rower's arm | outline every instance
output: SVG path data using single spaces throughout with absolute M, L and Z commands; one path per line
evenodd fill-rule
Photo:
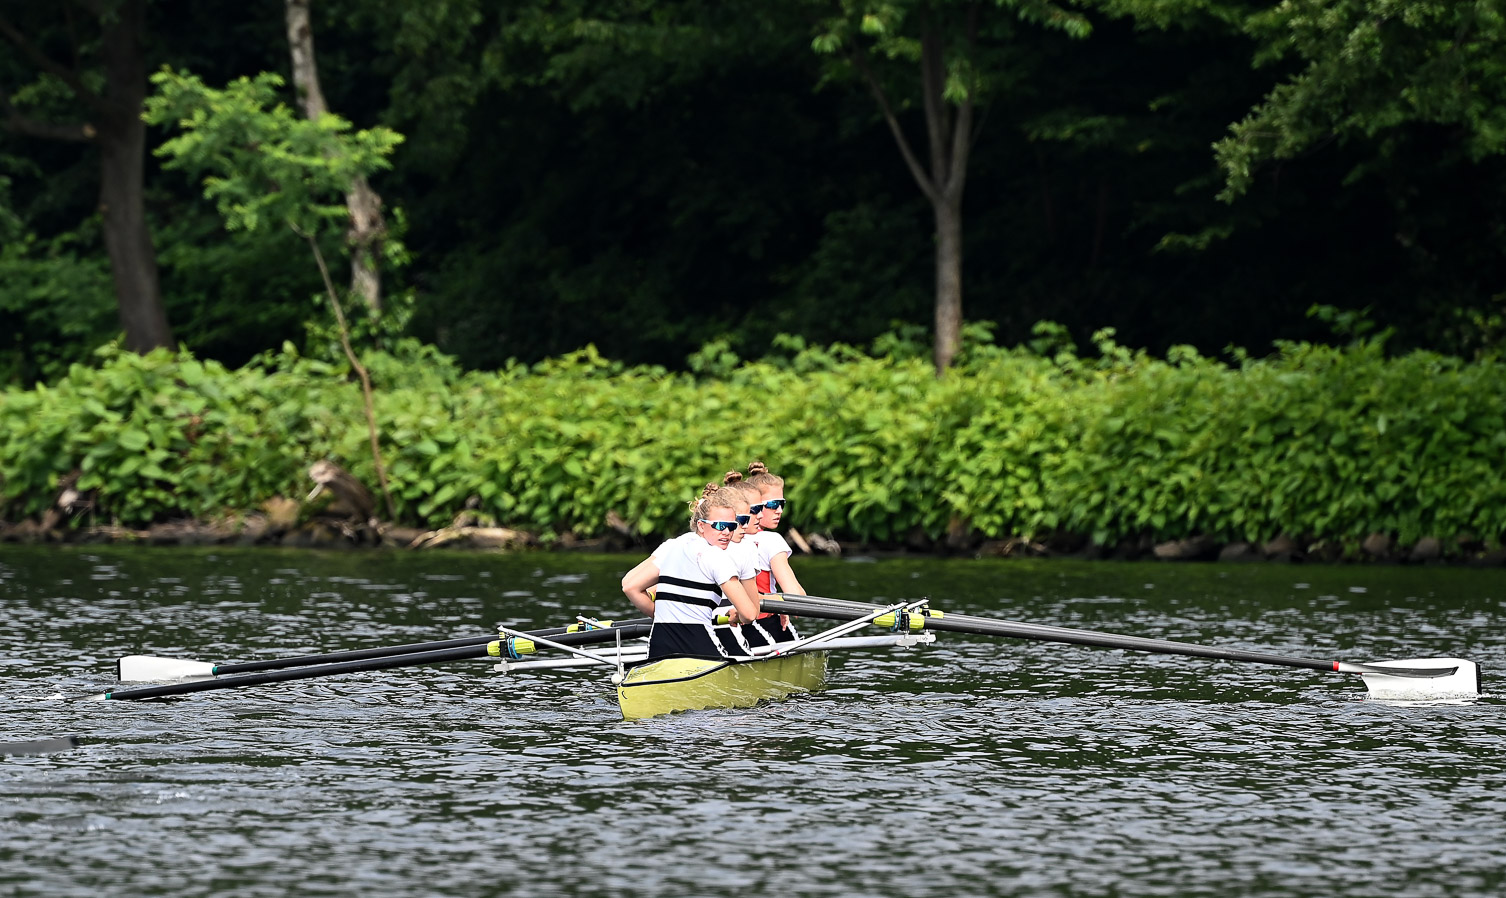
M 721 585 L 725 597 L 731 601 L 743 622 L 756 620 L 760 612 L 760 602 L 756 593 L 751 593 L 743 588 L 742 582 L 733 577 Z
M 657 583 L 659 576 L 659 570 L 653 558 L 649 557 L 626 574 L 622 579 L 621 584 L 623 592 L 635 608 L 645 615 L 652 616 L 654 612 L 654 598 L 647 591 Z
M 807 595 L 806 591 L 795 576 L 788 560 L 788 553 L 781 552 L 770 559 L 770 569 L 781 593 Z
M 757 578 L 739 578 L 739 582 L 743 589 L 748 595 L 757 599 L 760 595 L 757 585 Z M 734 614 L 730 616 L 729 622 L 733 624 L 740 624 L 747 623 L 750 619 L 742 617 L 740 612 L 737 612 L 734 605 Z

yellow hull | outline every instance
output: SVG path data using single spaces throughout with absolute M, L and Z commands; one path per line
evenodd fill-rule
M 684 658 L 669 658 L 633 667 L 616 690 L 624 719 L 641 719 L 679 711 L 713 708 L 751 707 L 760 701 L 783 699 L 792 694 L 819 690 L 825 682 L 827 654 L 817 651 L 764 659 L 737 662 Z

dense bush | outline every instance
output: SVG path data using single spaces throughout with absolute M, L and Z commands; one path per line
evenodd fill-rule
M 1103 545 L 1138 536 L 1261 540 L 1283 533 L 1353 543 L 1378 530 L 1403 540 L 1470 535 L 1494 546 L 1506 532 L 1506 368 L 1492 360 L 1472 363 L 1425 353 L 1388 358 L 1374 341 L 1343 348 L 1289 343 L 1273 357 L 1228 365 L 1179 349 L 1163 360 L 1125 351 L 1105 335 L 1093 360 L 1042 342 L 1036 349 L 1004 350 L 975 339 L 959 369 L 940 381 L 912 342 L 893 338 L 870 352 L 784 340 L 778 356 L 743 363 L 715 344 L 692 358 L 693 375 L 611 363 L 590 348 L 530 367 L 467 373 L 424 347 L 370 357 L 387 469 L 402 524 L 443 525 L 469 500 L 495 522 L 545 533 L 599 534 L 614 511 L 644 536 L 674 533 L 684 525 L 684 502 L 707 480 L 759 456 L 788 479 L 794 527 L 880 542 L 966 531 L 993 538 L 1081 534 Z M 133 525 L 180 517 L 207 518 L 253 510 L 270 497 L 303 495 L 309 463 L 330 457 L 375 487 L 359 391 L 344 368 L 285 352 L 235 371 L 181 355 L 105 352 L 96 367 L 77 365 L 54 386 L 0 393 L 0 516 L 36 517 L 53 501 L 62 478 L 78 470 L 77 487 L 96 496 L 92 520 Z

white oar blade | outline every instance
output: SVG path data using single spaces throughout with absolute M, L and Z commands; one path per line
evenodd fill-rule
M 1386 667 L 1405 668 L 1413 670 L 1434 668 L 1444 670 L 1456 668 L 1453 673 L 1437 677 L 1395 676 L 1372 672 L 1360 673 L 1372 699 L 1392 701 L 1455 701 L 1477 699 L 1480 694 L 1478 665 L 1473 662 L 1457 658 L 1428 658 L 1370 662 L 1365 667 Z
M 118 678 L 120 682 L 165 682 L 208 679 L 213 678 L 215 665 L 205 662 L 141 655 L 123 656 L 118 663 Z

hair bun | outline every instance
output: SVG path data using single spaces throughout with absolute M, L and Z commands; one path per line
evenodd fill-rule
M 728 472 L 724 475 L 723 482 L 724 485 L 731 485 L 743 481 L 743 475 L 739 472 L 734 470 Z
M 750 477 L 768 473 L 768 467 L 760 460 L 754 460 L 748 464 L 748 472 Z

